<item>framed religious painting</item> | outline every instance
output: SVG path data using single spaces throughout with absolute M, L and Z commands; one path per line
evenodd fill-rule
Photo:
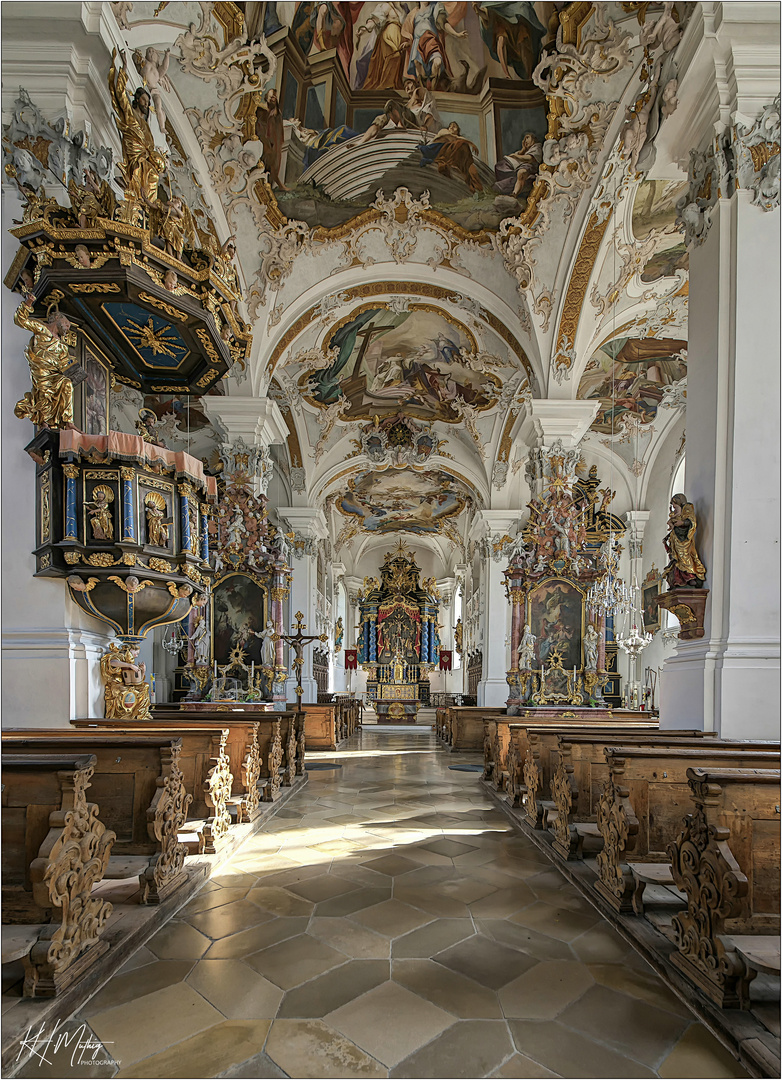
M 259 579 L 249 574 L 237 572 L 224 575 L 214 585 L 212 591 L 212 660 L 222 666 L 238 660 L 248 666 L 253 660 L 257 664 L 261 664 L 261 652 L 263 641 L 260 636 L 264 630 L 267 617 L 267 590 Z
M 101 358 L 97 350 L 89 342 L 82 342 L 80 362 L 86 375 L 79 385 L 79 401 L 77 426 L 87 435 L 106 435 L 109 429 L 109 403 L 110 369 L 108 363 Z
M 563 669 L 582 668 L 581 653 L 583 630 L 583 594 L 575 585 L 565 579 L 553 578 L 542 582 L 529 591 L 527 620 L 536 639 L 534 648 L 535 664 L 537 669 L 548 668 L 557 655 L 561 658 Z
M 654 634 L 660 627 L 660 612 L 656 602 L 656 598 L 661 592 L 661 579 L 657 576 L 652 578 L 648 575 L 641 588 L 644 631 Z

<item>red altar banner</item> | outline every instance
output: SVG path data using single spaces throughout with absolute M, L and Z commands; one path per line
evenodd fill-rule
M 444 650 L 440 649 L 440 658 L 439 665 L 441 670 L 450 671 L 452 668 L 452 650 Z
M 356 670 L 358 665 L 357 654 L 357 649 L 344 649 L 344 662 L 346 670 Z

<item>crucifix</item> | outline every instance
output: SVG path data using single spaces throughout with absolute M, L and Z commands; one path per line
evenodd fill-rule
M 302 712 L 302 699 L 303 689 L 301 685 L 301 671 L 304 665 L 303 650 L 304 646 L 315 641 L 328 642 L 328 636 L 324 634 L 320 635 L 306 635 L 301 632 L 307 627 L 303 622 L 303 613 L 300 611 L 295 614 L 296 621 L 294 625 L 296 634 L 280 634 L 279 638 L 285 642 L 294 650 L 295 656 L 292 665 L 295 670 L 297 684 L 295 688 L 297 699 L 297 711 Z

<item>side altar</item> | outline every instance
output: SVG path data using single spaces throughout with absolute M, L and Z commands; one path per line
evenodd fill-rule
M 382 579 L 366 578 L 360 595 L 359 660 L 368 677 L 367 698 L 375 705 L 379 722 L 414 723 L 420 706 L 429 704 L 430 692 L 429 675 L 439 660 L 440 644 L 438 632 L 439 597 L 433 579 L 426 579 L 419 585 L 420 570 L 413 555 L 401 540 L 394 552 L 388 552 L 380 569 Z
M 616 579 L 620 549 L 617 540 L 626 530 L 626 524 L 608 510 L 614 494 L 609 487 L 601 488 L 595 465 L 586 471 L 579 452 L 556 442 L 552 447 L 538 449 L 531 460 L 528 479 L 536 494 L 529 505 L 530 518 L 514 541 L 505 544 L 510 563 L 505 572 L 506 591 L 512 607 L 511 642 L 512 664 L 506 675 L 509 686 L 508 713 L 514 716 L 531 709 L 571 711 L 588 707 L 596 718 L 601 711 L 621 703 L 613 618 L 589 606 L 589 587 L 605 577 Z

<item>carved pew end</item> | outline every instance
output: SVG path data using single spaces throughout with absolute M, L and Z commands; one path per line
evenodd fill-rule
M 721 936 L 721 941 L 726 951 L 736 953 L 743 965 L 743 972 L 737 984 L 737 993 L 740 1009 L 747 1010 L 751 1007 L 750 996 L 750 984 L 759 973 L 766 974 L 778 979 L 780 975 L 780 937 L 776 936 L 759 934 L 757 935 L 747 935 Z

